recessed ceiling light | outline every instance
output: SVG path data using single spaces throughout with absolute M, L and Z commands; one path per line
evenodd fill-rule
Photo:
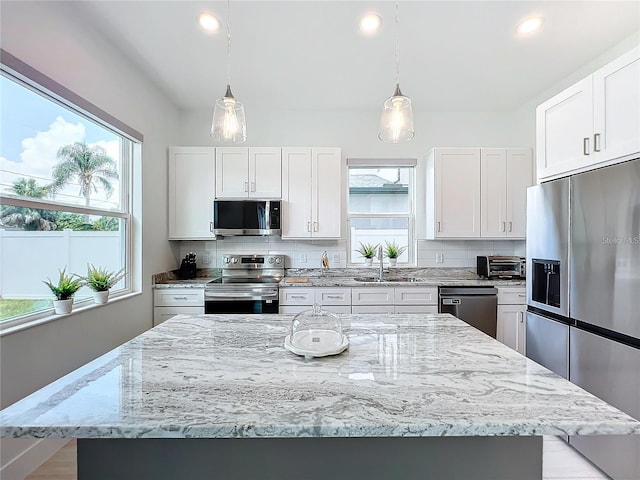
M 209 32 L 217 32 L 220 28 L 220 22 L 214 15 L 204 12 L 199 15 L 198 20 L 201 27 L 205 30 Z
M 360 18 L 360 31 L 365 34 L 369 35 L 373 34 L 379 30 L 382 24 L 382 18 L 380 15 L 373 13 L 369 13 Z
M 539 29 L 543 22 L 542 18 L 538 17 L 532 17 L 525 20 L 518 25 L 517 30 L 518 34 L 528 34 L 533 32 Z

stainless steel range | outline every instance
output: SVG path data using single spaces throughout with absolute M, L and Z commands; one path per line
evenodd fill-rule
M 244 313 L 249 314 L 278 313 L 278 300 L 279 290 L 278 285 L 284 275 L 285 255 L 254 255 L 226 254 L 221 256 L 222 273 L 221 277 L 208 283 L 205 288 L 205 314 L 219 314 Z

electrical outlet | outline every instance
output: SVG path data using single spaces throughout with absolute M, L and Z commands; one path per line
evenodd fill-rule
M 307 263 L 307 255 L 305 254 L 300 254 L 299 257 L 299 262 L 302 263 Z
M 207 253 L 206 253 L 202 255 L 202 263 L 206 265 L 210 264 L 211 262 L 211 258 L 209 254 Z
M 333 263 L 335 264 L 339 264 L 340 262 L 340 254 L 334 254 L 333 257 Z
M 440 264 L 444 263 L 444 257 L 443 253 L 439 252 L 437 252 L 436 255 L 436 263 Z

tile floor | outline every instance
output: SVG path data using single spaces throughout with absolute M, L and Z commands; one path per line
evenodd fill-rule
M 553 480 L 580 479 L 584 480 L 601 479 L 611 479 L 605 474 L 592 464 L 560 438 L 551 436 L 545 436 L 543 444 L 543 480 Z
M 590 463 L 563 441 L 557 437 L 545 436 L 543 444 L 543 480 L 578 480 L 608 479 L 610 478 Z M 76 452 L 75 439 L 73 440 L 37 470 L 27 477 L 27 480 L 77 480 L 75 456 Z

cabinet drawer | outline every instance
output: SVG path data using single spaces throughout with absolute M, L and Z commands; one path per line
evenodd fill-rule
M 438 305 L 395 305 L 395 313 L 400 314 L 418 313 L 425 314 L 434 314 L 438 313 Z
M 154 292 L 154 306 L 195 306 L 204 307 L 204 289 L 170 289 L 156 289 Z
M 156 326 L 174 316 L 180 314 L 189 314 L 193 315 L 204 314 L 204 306 L 198 307 L 181 307 L 177 306 L 175 307 L 155 307 L 154 312 L 153 325 Z
M 377 313 L 381 314 L 386 313 L 395 313 L 394 309 L 396 308 L 392 305 L 353 305 L 351 308 L 353 314 Z
M 300 306 L 292 305 L 279 305 L 279 314 L 296 314 L 306 310 L 312 309 L 310 305 L 298 305 Z M 321 309 L 330 312 L 338 314 L 347 314 L 351 313 L 351 305 L 328 305 L 326 306 L 322 306 Z
M 351 288 L 323 288 L 315 290 L 315 302 L 321 306 L 336 305 L 351 305 Z
M 394 288 L 377 288 L 352 288 L 352 305 L 394 305 Z
M 311 306 L 314 302 L 314 288 L 281 288 L 279 291 L 279 299 L 280 305 L 306 305 Z
M 498 287 L 498 304 L 522 305 L 526 303 L 526 292 L 525 288 L 517 287 Z
M 438 291 L 437 287 L 404 287 L 402 288 L 395 288 L 394 297 L 396 305 L 438 305 Z

